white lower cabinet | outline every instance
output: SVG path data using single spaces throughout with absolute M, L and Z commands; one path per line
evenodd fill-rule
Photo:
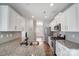
M 69 56 L 69 54 L 70 54 L 68 49 L 65 47 L 61 45 L 62 44 L 56 41 L 56 52 L 57 56 Z
M 51 48 L 52 46 L 52 42 L 51 44 L 52 41 L 50 36 L 48 36 L 48 43 L 50 46 Z
M 62 48 L 60 44 L 61 43 L 56 42 L 56 52 L 57 56 L 61 56 L 62 54 L 61 55 L 62 51 Z
M 60 52 L 61 53 L 62 53 L 61 50 L 61 48 L 60 47 L 56 47 L 56 52 L 57 56 L 61 56 Z
M 72 49 L 65 46 L 64 45 L 64 44 L 59 43 L 61 42 L 56 41 L 56 52 L 57 56 L 79 56 L 79 49 Z
M 70 54 L 69 49 L 63 46 L 62 49 L 62 51 L 61 55 L 64 56 L 69 56 Z
M 71 50 L 70 53 L 71 56 L 79 56 L 79 50 L 75 51 L 77 50 Z

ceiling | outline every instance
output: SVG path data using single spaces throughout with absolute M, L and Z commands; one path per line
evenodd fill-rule
M 30 19 L 34 18 L 34 19 L 43 21 L 47 22 L 54 18 L 57 13 L 58 13 L 69 6 L 71 4 L 69 3 L 54 3 L 54 5 L 52 6 L 50 6 L 50 3 L 10 3 L 12 4 L 8 4 L 23 16 L 28 19 Z M 35 17 L 32 17 L 33 16 Z

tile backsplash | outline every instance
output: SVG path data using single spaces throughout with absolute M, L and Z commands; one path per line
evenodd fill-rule
M 79 32 L 65 32 L 66 38 L 66 40 L 73 41 L 71 42 L 79 43 Z
M 0 44 L 7 42 L 14 39 L 22 37 L 21 36 L 21 32 L 19 31 L 0 31 Z

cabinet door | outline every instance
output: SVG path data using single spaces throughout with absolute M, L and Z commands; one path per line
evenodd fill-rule
M 0 5 L 0 31 L 7 31 L 8 21 L 8 6 L 2 5 Z
M 57 56 L 62 56 L 62 46 L 57 40 L 56 42 L 56 52 Z
M 79 4 L 75 4 L 77 5 L 77 31 L 79 31 Z
M 21 16 L 18 14 L 17 13 L 16 21 L 17 22 L 15 22 L 17 27 L 16 30 L 17 31 L 24 31 L 25 25 L 25 19 Z
M 60 49 L 57 41 L 56 44 L 56 53 L 58 57 L 60 54 Z
M 65 13 L 62 13 L 60 20 L 61 18 L 61 31 L 66 31 L 67 30 L 66 25 L 66 18 Z
M 25 26 L 25 19 L 21 16 L 14 10 L 10 7 L 9 8 L 9 16 L 8 29 L 10 31 L 23 31 Z
M 17 20 L 16 19 L 17 16 L 15 11 L 10 7 L 9 8 L 9 16 L 8 29 L 10 31 L 15 31 L 16 27 L 15 29 L 16 23 Z
M 70 56 L 70 52 L 68 48 L 62 45 L 62 54 L 61 52 L 62 56 Z
M 56 54 L 59 56 L 69 56 L 70 54 L 70 53 L 69 49 L 60 43 L 56 41 Z
M 77 7 L 75 3 L 74 5 L 70 6 L 66 11 L 65 10 L 63 14 L 64 20 L 64 24 L 63 22 L 64 26 L 65 31 L 76 31 L 77 29 L 76 25 L 77 27 Z
M 71 6 L 68 11 L 69 11 L 69 13 L 67 17 L 68 18 L 67 21 L 68 25 L 69 23 L 68 30 L 71 31 L 76 31 L 77 29 L 76 25 L 77 27 L 77 12 L 76 8 L 77 10 L 76 6 L 77 8 L 76 4 L 72 6 Z

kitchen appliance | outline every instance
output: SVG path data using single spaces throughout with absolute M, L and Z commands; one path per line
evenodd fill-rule
M 59 25 L 54 26 L 54 30 L 59 31 L 61 31 L 61 24 L 57 24 Z

